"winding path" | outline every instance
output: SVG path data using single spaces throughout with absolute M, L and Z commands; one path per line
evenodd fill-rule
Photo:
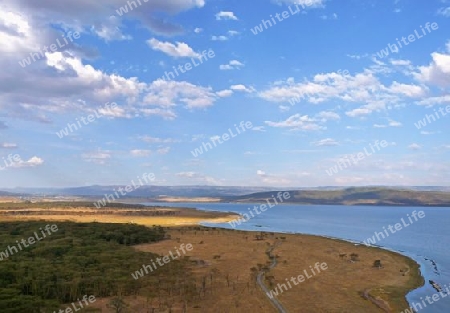
M 265 294 L 275 307 L 277 308 L 278 312 L 283 313 L 288 313 L 287 311 L 282 305 L 276 298 L 276 297 L 271 298 L 267 295 L 271 291 L 267 288 L 262 279 L 264 277 L 265 271 L 263 270 L 258 273 L 257 280 L 257 282 Z M 273 269 L 277 264 L 277 260 L 275 256 L 271 255 L 272 251 L 278 246 L 281 245 L 281 242 L 277 242 L 266 251 L 269 257 L 272 261 L 272 263 L 269 267 L 269 269 Z

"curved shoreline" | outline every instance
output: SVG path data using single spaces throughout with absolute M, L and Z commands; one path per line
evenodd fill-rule
M 369 247 L 370 248 L 380 249 L 386 251 L 400 255 L 407 258 L 412 261 L 418 266 L 419 274 L 422 280 L 422 285 L 416 288 L 410 290 L 403 296 L 410 307 L 413 303 L 408 300 L 408 295 L 415 291 L 418 291 L 425 287 L 426 285 L 427 278 L 422 270 L 422 265 L 419 260 L 415 258 L 412 254 L 407 254 L 406 255 L 407 251 L 398 250 L 384 246 L 378 245 L 373 245 L 367 246 L 363 242 L 356 240 L 352 239 L 348 239 L 336 237 L 325 235 L 320 235 L 307 233 L 286 231 L 270 230 L 263 230 L 265 231 L 295 235 L 312 236 L 321 238 L 328 239 L 350 243 L 356 245 L 360 245 Z M 221 228 L 229 230 L 236 230 L 252 232 L 261 232 L 262 230 L 255 229 L 251 230 L 246 229 L 246 230 L 230 228 L 221 227 L 206 225 L 202 222 L 198 225 L 205 227 L 212 227 Z M 230 213 L 240 214 L 236 212 L 232 212 Z M 202 210 L 201 208 L 197 208 L 198 210 Z
M 242 217 L 242 214 L 240 212 L 230 211 L 208 210 L 200 207 L 202 203 L 192 203 L 196 206 L 189 207 L 189 208 L 201 211 L 213 213 L 226 213 L 229 215 L 225 218 L 221 218 L 218 220 L 224 220 L 223 222 L 219 221 L 213 218 L 211 219 L 198 221 L 198 225 L 205 227 L 212 227 L 221 228 L 229 230 L 238 230 L 251 232 L 270 231 L 287 234 L 313 236 L 328 239 L 340 241 L 357 245 L 364 245 L 368 247 L 379 249 L 400 255 L 407 258 L 412 261 L 417 265 L 419 271 L 419 275 L 422 281 L 422 285 L 416 288 L 409 290 L 404 296 L 407 303 L 411 306 L 413 304 L 408 299 L 408 295 L 415 291 L 419 291 L 426 286 L 426 282 L 429 277 L 427 278 L 422 270 L 422 265 L 420 261 L 413 254 L 406 251 L 398 250 L 384 246 L 378 245 L 373 245 L 367 246 L 361 241 L 350 239 L 335 237 L 327 235 L 322 235 L 298 232 L 285 231 L 267 230 L 257 229 L 251 230 L 245 229 L 247 230 L 238 229 L 230 227 L 230 228 L 219 226 L 211 226 L 206 224 L 224 224 L 232 220 L 236 219 L 236 216 Z M 229 218 L 229 221 L 224 219 Z M 251 204 L 250 202 L 245 204 Z M 238 204 L 242 204 L 244 203 L 236 203 Z

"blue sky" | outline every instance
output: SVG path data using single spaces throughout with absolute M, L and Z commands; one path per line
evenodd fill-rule
M 383 185 L 450 185 L 450 36 L 450 0 L 391 0 L 383 1 L 291 0 L 231 1 L 209 0 L 141 0 L 132 10 L 124 0 L 53 1 L 5 0 L 0 6 L 0 188 L 127 184 L 138 175 L 153 172 L 158 185 L 231 185 L 289 187 Z M 234 130 L 242 122 L 252 122 L 252 128 L 218 142 L 217 137 Z M 179 65 L 185 70 L 172 80 L 160 79 Z M 343 164 L 343 159 L 371 150 L 357 162 Z M 195 156 L 192 152 L 208 144 L 213 147 Z M 272 18 L 277 22 L 265 28 L 261 23 Z M 44 48 L 58 43 L 53 50 L 39 54 Z M 368 150 L 385 140 L 385 147 Z M 68 130 L 68 122 L 82 126 Z M 332 176 L 327 173 L 332 167 L 337 171 Z M 108 110 L 106 103 L 118 104 Z M 30 53 L 41 55 L 33 60 Z M 95 119 L 86 122 L 90 114 Z

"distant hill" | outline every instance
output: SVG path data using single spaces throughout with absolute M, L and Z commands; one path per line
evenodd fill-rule
M 4 191 L 0 191 L 0 196 L 4 196 L 2 197 L 8 196 L 15 197 L 20 196 L 20 194 L 9 192 Z
M 161 196 L 180 197 L 216 197 L 235 196 L 258 192 L 273 190 L 273 187 L 251 187 L 229 186 L 142 186 L 137 189 L 127 194 L 127 197 L 148 197 L 153 198 Z M 67 188 L 21 188 L 7 189 L 8 192 L 15 192 L 16 194 L 28 194 L 44 196 L 102 196 L 106 194 L 112 193 L 120 187 L 125 187 L 124 185 L 110 186 L 103 186 L 96 185 L 92 186 Z
M 412 206 L 450 206 L 450 187 L 386 187 L 380 186 L 343 188 L 328 186 L 315 188 L 294 188 L 285 190 L 291 192 L 291 198 L 284 202 L 299 204 L 336 205 L 371 205 Z M 185 203 L 196 198 L 215 198 L 221 202 L 262 202 L 283 189 L 278 189 L 270 187 L 209 186 L 143 186 L 121 198 L 121 200 L 133 199 L 138 202 L 164 201 L 165 198 L 184 198 Z M 102 197 L 106 194 L 111 194 L 121 186 L 89 186 L 85 187 L 63 188 L 17 188 L 0 191 L 0 196 L 25 196 L 48 197 L 81 197 L 89 201 L 90 199 Z
M 408 189 L 387 188 L 379 187 L 354 187 L 341 190 L 285 190 L 290 192 L 291 198 L 285 202 L 298 204 L 343 205 L 367 205 L 390 206 L 450 206 L 450 192 L 436 191 L 419 191 Z M 243 196 L 225 197 L 221 200 L 225 202 L 262 202 L 278 192 L 273 190 L 272 192 L 263 192 L 255 193 Z

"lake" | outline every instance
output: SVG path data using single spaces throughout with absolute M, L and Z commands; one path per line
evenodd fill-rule
M 402 218 L 409 225 L 393 233 L 389 231 L 389 235 L 377 242 L 378 245 L 388 249 L 397 251 L 414 259 L 421 265 L 421 270 L 426 282 L 425 286 L 411 292 L 407 297 L 410 304 L 414 302 L 419 303 L 427 296 L 431 297 L 436 292 L 428 282 L 428 280 L 433 280 L 443 287 L 450 286 L 450 208 L 406 207 L 340 206 L 278 205 L 260 214 L 254 213 L 255 217 L 235 228 L 240 230 L 300 233 L 318 235 L 343 239 L 355 242 L 361 242 L 373 236 L 375 232 L 383 232 L 389 225 L 393 226 L 397 223 L 402 223 Z M 248 209 L 261 204 L 209 203 L 143 203 L 147 205 L 160 205 L 176 207 L 191 207 L 209 211 L 248 213 Z M 450 313 L 450 295 L 424 308 L 418 311 L 425 313 Z M 412 211 L 423 211 L 426 215 L 416 221 L 412 217 Z M 227 228 L 232 228 L 229 223 L 219 224 L 211 224 L 205 223 L 204 226 L 217 226 Z M 407 219 L 409 214 L 411 220 Z

